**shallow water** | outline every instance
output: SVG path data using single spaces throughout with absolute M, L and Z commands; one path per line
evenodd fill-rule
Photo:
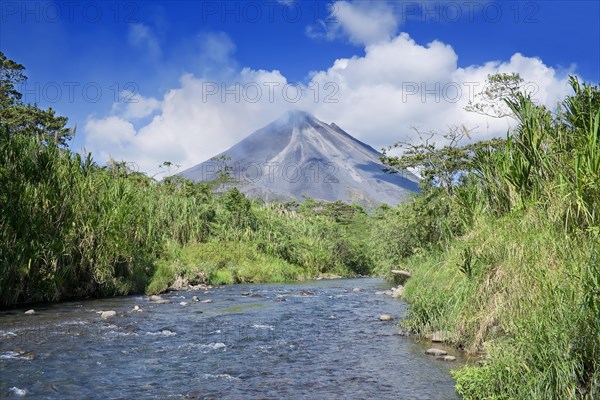
M 215 288 L 208 291 L 174 292 L 164 295 L 172 304 L 153 304 L 144 296 L 133 296 L 78 302 L 67 302 L 36 308 L 36 314 L 27 316 L 20 310 L 0 312 L 0 397 L 63 399 L 140 399 L 144 398 L 209 399 L 281 398 L 286 399 L 457 399 L 448 369 L 457 366 L 424 355 L 425 345 L 416 343 L 412 338 L 400 336 L 394 322 L 378 321 L 379 314 L 390 314 L 397 318 L 402 316 L 407 306 L 404 302 L 374 292 L 387 287 L 386 283 L 375 278 L 314 281 L 287 285 L 240 285 Z M 101 319 L 98 311 L 115 310 L 118 316 L 105 320 Z M 212 299 L 213 303 L 190 302 L 194 294 L 202 300 Z M 142 308 L 143 312 L 131 312 L 135 304 Z M 181 300 L 189 302 L 187 306 L 180 305 Z

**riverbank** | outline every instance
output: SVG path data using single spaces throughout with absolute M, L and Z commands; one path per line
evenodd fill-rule
M 410 258 L 405 266 L 413 274 L 406 284 L 402 295 L 410 304 L 407 318 L 401 322 L 402 327 L 421 336 L 442 332 L 444 342 L 468 353 L 481 357 L 480 365 L 468 366 L 453 372 L 459 392 L 467 399 L 540 398 L 600 398 L 597 350 L 599 345 L 600 317 L 597 310 L 589 309 L 590 296 L 597 296 L 600 263 L 598 242 L 584 236 L 565 235 L 563 230 L 546 221 L 545 215 L 538 210 L 529 210 L 497 219 L 480 219 L 471 231 L 451 242 L 443 249 Z

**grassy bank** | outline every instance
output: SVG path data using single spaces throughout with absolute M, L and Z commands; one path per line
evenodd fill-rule
M 398 234 L 396 249 L 406 249 L 405 253 L 395 253 L 399 265 L 413 272 L 404 290 L 404 297 L 411 304 L 408 317 L 401 322 L 405 328 L 423 336 L 442 330 L 448 341 L 461 349 L 481 356 L 481 363 L 453 371 L 458 391 L 467 399 L 600 399 L 600 90 L 572 79 L 573 92 L 555 113 L 534 104 L 526 94 L 516 93 L 505 101 L 519 123 L 504 142 L 478 144 L 464 147 L 417 148 L 414 153 L 420 157 L 387 160 L 392 165 L 418 161 L 427 170 L 424 194 L 387 217 Z M 397 218 L 408 212 L 418 213 L 422 229 L 416 244 L 402 232 L 415 226 L 415 220 Z M 455 176 L 451 181 L 437 179 L 443 174 Z
M 468 399 L 580 398 L 597 396 L 600 383 L 598 364 L 600 357 L 600 314 L 590 307 L 591 296 L 598 296 L 600 271 L 599 244 L 597 239 L 567 236 L 561 229 L 547 223 L 539 211 L 529 211 L 497 219 L 483 219 L 467 234 L 451 243 L 443 250 L 410 259 L 407 266 L 414 274 L 405 287 L 404 297 L 411 303 L 409 317 L 403 323 L 405 327 L 423 335 L 437 331 L 447 331 L 450 343 L 471 353 L 482 354 L 484 365 L 464 368 L 455 372 L 458 390 Z
M 281 205 L 266 205 L 251 201 L 235 189 L 225 193 L 213 193 L 211 186 L 173 178 L 158 183 L 118 162 L 100 168 L 91 157 L 84 158 L 52 142 L 44 142 L 38 137 L 14 132 L 9 125 L 0 130 L 0 157 L 4 161 L 0 169 L 0 269 L 0 304 L 6 305 L 74 298 L 163 291 L 179 277 L 198 283 L 277 282 L 315 277 L 322 273 L 332 273 L 347 276 L 371 272 L 370 260 L 362 255 L 364 243 L 349 233 L 354 225 L 364 222 L 364 211 L 355 207 L 340 205 L 348 219 L 339 222 L 337 209 L 330 216 L 325 211 L 335 206 L 301 207 L 295 204 Z

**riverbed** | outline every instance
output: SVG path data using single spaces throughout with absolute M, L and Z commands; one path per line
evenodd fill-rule
M 0 312 L 0 397 L 59 399 L 300 399 L 457 399 L 449 371 L 456 363 L 445 362 L 423 354 L 429 345 L 401 335 L 396 324 L 409 306 L 403 301 L 375 293 L 390 287 L 381 279 L 363 278 L 326 280 L 280 285 L 238 285 L 218 287 L 207 290 L 170 292 L 162 296 L 169 304 L 152 303 L 147 296 L 130 296 L 36 306 L 34 315 L 24 315 L 25 308 Z M 391 314 L 395 321 L 379 321 L 380 314 Z M 117 315 L 103 319 L 101 311 L 115 311 Z

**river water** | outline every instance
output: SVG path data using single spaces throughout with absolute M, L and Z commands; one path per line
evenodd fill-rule
M 424 355 L 425 344 L 419 344 L 412 338 L 399 335 L 395 321 L 405 313 L 407 303 L 374 292 L 389 288 L 383 280 L 369 278 L 313 281 L 286 285 L 238 285 L 215 288 L 205 291 L 173 292 L 163 295 L 171 304 L 154 304 L 145 296 L 130 296 L 78 302 L 66 302 L 36 307 L 35 315 L 23 315 L 24 310 L 0 311 L 0 397 L 59 399 L 425 399 L 458 399 L 448 370 L 456 365 Z M 394 322 L 379 322 L 379 314 L 390 314 L 397 318 Z M 116 310 L 116 317 L 102 319 L 98 311 Z M 190 301 L 194 295 L 199 297 L 198 303 Z M 131 311 L 137 304 L 142 312 Z

